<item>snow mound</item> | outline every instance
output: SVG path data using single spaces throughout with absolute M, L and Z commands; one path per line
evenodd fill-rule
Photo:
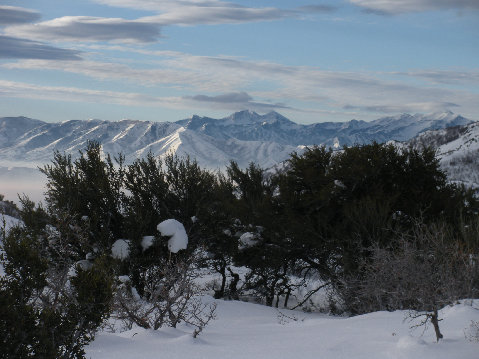
M 158 224 L 157 228 L 162 236 L 169 236 L 170 238 L 168 241 L 168 248 L 171 253 L 176 253 L 180 250 L 187 248 L 188 238 L 184 227 L 181 223 L 174 219 L 168 219 Z
M 127 258 L 129 258 L 128 257 L 130 253 L 130 247 L 129 249 L 130 242 L 129 240 L 121 239 L 117 239 L 112 246 L 112 256 L 117 259 L 123 260 Z

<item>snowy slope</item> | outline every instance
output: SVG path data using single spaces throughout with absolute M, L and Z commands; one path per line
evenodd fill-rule
M 168 153 L 193 156 L 203 166 L 214 169 L 221 168 L 228 164 L 230 160 L 235 160 L 242 166 L 254 161 L 263 166 L 271 166 L 287 158 L 290 153 L 301 148 L 296 146 L 265 141 L 246 141 L 233 138 L 212 137 L 204 133 L 186 128 L 177 123 L 163 122 L 151 122 L 124 120 L 116 122 L 112 122 L 96 120 L 80 121 L 70 121 L 59 123 L 47 123 L 31 120 L 37 126 L 25 126 L 23 118 L 19 118 L 19 125 L 15 127 L 15 122 L 5 118 L 0 120 L 0 125 L 6 137 L 9 129 L 15 134 L 14 140 L 0 142 L 0 165 L 7 167 L 33 167 L 50 162 L 54 150 L 70 153 L 74 155 L 78 154 L 78 150 L 84 149 L 89 140 L 94 140 L 102 143 L 104 152 L 116 155 L 120 152 L 125 155 L 128 162 L 145 155 L 150 151 L 156 155 L 163 156 Z M 22 130 L 26 130 L 23 134 L 19 135 Z
M 0 119 L 0 147 L 5 147 L 13 144 L 17 142 L 19 138 L 25 133 L 43 124 L 42 121 L 35 120 L 24 117 L 5 117 Z
M 425 132 L 408 142 L 417 148 L 424 146 L 431 146 L 437 150 L 437 154 L 440 159 L 441 167 L 447 172 L 449 180 L 477 188 L 479 188 L 479 122 L 475 122 L 467 125 L 432 131 Z
M 183 326 L 177 329 L 167 328 L 154 331 L 137 328 L 121 333 L 100 333 L 95 340 L 87 348 L 87 357 L 94 359 L 153 358 L 190 358 L 267 359 L 271 358 L 332 359 L 383 359 L 387 358 L 422 359 L 476 359 L 479 348 L 479 343 L 468 342 L 464 335 L 472 320 L 479 320 L 479 310 L 467 305 L 461 304 L 443 309 L 439 314 L 444 319 L 440 325 L 445 338 L 442 342 L 436 343 L 432 326 L 422 335 L 422 328 L 411 330 L 412 323 L 404 320 L 408 312 L 403 311 L 392 312 L 378 312 L 350 318 L 334 317 L 328 315 L 278 310 L 260 305 L 233 301 L 218 301 L 217 319 L 208 326 L 198 338 L 193 339 L 191 334 L 194 329 Z M 477 301 L 473 306 L 478 307 Z

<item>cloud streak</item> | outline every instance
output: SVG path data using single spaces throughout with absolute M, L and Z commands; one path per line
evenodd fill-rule
M 39 19 L 40 19 L 40 14 L 36 11 L 19 7 L 7 6 L 0 6 L 0 26 L 8 25 L 17 24 L 31 23 Z
M 200 103 L 204 103 L 212 107 L 219 109 L 237 110 L 248 109 L 259 111 L 268 111 L 274 109 L 290 109 L 292 108 L 282 103 L 274 103 L 256 102 L 247 92 L 233 92 L 215 96 L 199 95 L 183 97 L 186 100 L 191 100 Z
M 436 84 L 450 84 L 479 85 L 479 71 L 436 71 L 431 70 L 427 71 L 421 71 L 399 72 L 395 72 L 394 74 L 427 80 L 429 82 Z
M 33 24 L 13 26 L 5 28 L 5 33 L 8 35 L 46 41 L 107 41 L 130 42 L 155 42 L 160 36 L 160 27 L 156 24 L 149 23 L 118 18 L 106 18 L 82 16 L 66 16 L 52 20 Z
M 163 14 L 142 18 L 141 21 L 163 25 L 196 25 L 205 24 L 209 25 L 222 24 L 233 24 L 249 22 L 269 21 L 281 19 L 289 15 L 289 13 L 279 9 L 273 8 L 254 8 L 232 7 L 196 7 L 186 6 L 184 7 L 179 7 Z
M 304 5 L 306 6 L 301 6 L 297 8 L 296 7 L 296 11 L 302 12 L 306 12 L 311 13 L 309 12 L 320 13 L 329 13 L 334 12 L 337 8 L 333 6 L 329 5 Z
M 181 108 L 182 102 L 181 98 L 169 97 L 160 97 L 150 96 L 138 93 L 110 91 L 104 91 L 71 87 L 51 86 L 43 86 L 21 82 L 7 81 L 0 80 L 0 97 L 7 97 L 56 101 L 95 103 L 131 106 L 167 107 L 176 108 Z
M 405 13 L 429 11 L 450 9 L 463 10 L 479 10 L 479 2 L 476 0 L 350 0 L 351 3 L 363 8 L 368 11 L 383 14 L 400 14 Z
M 457 104 L 449 102 L 417 102 L 413 103 L 407 103 L 399 105 L 375 105 L 366 106 L 354 105 L 347 105 L 343 106 L 343 109 L 348 110 L 357 110 L 378 113 L 390 114 L 405 113 L 416 113 L 418 112 L 423 113 L 445 111 L 455 107 L 460 107 Z
M 203 1 L 188 0 L 176 1 L 166 0 L 162 1 L 142 0 L 95 0 L 99 3 L 111 6 L 153 11 L 157 14 L 139 19 L 140 21 L 158 24 L 159 25 L 182 25 L 186 26 L 206 24 L 210 25 L 219 24 L 234 24 L 251 22 L 270 21 L 293 17 L 298 17 L 302 14 L 307 13 L 328 13 L 333 11 L 337 8 L 327 5 L 313 5 L 303 6 L 293 9 L 282 9 L 274 7 L 248 7 L 229 2 L 215 0 Z
M 25 60 L 0 66 L 9 69 L 42 70 L 46 69 L 63 71 L 87 76 L 94 80 L 129 82 L 136 85 L 169 87 L 174 91 L 187 92 L 176 99 L 174 103 L 181 103 L 188 108 L 204 107 L 233 110 L 251 108 L 259 111 L 275 109 L 316 108 L 343 109 L 382 113 L 405 112 L 433 112 L 459 106 L 463 109 L 474 108 L 479 100 L 479 94 L 449 87 L 447 83 L 474 77 L 465 72 L 457 74 L 450 72 L 419 71 L 408 73 L 390 73 L 325 71 L 315 67 L 297 66 L 287 66 L 270 62 L 257 62 L 228 57 L 215 57 L 197 56 L 176 52 L 151 52 L 157 62 L 156 68 L 135 68 L 122 64 L 98 62 L 86 60 L 80 62 L 36 60 Z M 430 76 L 434 81 L 434 87 L 430 86 Z M 411 85 L 410 76 L 417 80 Z
M 0 35 L 0 58 L 32 59 L 64 60 L 74 61 L 81 60 L 81 58 L 78 51 L 63 49 L 47 45 L 43 43 L 39 42 Z

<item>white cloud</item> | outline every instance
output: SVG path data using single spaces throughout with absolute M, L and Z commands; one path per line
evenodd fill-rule
M 418 12 L 434 10 L 450 9 L 479 10 L 479 0 L 350 0 L 350 2 L 367 10 L 380 13 L 389 14 L 396 14 L 412 12 Z

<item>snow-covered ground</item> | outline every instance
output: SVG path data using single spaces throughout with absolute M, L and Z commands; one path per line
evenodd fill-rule
M 423 327 L 413 330 L 409 328 L 415 323 L 403 320 L 407 317 L 407 311 L 379 312 L 348 318 L 315 313 L 305 313 L 297 311 L 280 310 L 250 303 L 219 300 L 217 308 L 217 319 L 209 324 L 197 339 L 192 338 L 193 329 L 184 326 L 176 329 L 166 328 L 156 331 L 137 328 L 121 333 L 99 332 L 94 342 L 87 347 L 87 357 L 92 359 L 155 358 L 206 358 L 210 359 L 221 358 L 235 359 L 244 358 L 265 358 L 337 359 L 341 358 L 368 359 L 404 358 L 411 359 L 478 359 L 479 343 L 468 341 L 466 337 L 472 320 L 479 321 L 479 301 L 475 301 L 473 305 L 461 304 L 441 310 L 440 315 L 444 319 L 440 324 L 444 339 L 436 344 L 433 327 L 429 327 L 423 334 Z

